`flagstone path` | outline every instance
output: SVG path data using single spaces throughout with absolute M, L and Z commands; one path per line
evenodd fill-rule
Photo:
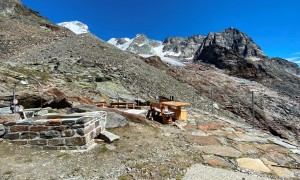
M 286 141 L 265 132 L 253 128 L 245 123 L 238 122 L 222 117 L 209 115 L 209 114 L 194 110 L 190 110 L 187 122 L 181 122 L 177 124 L 185 133 L 185 140 L 196 148 L 206 164 L 213 167 L 219 167 L 230 170 L 239 171 L 248 174 L 255 174 L 264 177 L 283 179 L 300 179 L 300 148 L 298 144 Z M 198 171 L 194 169 L 199 165 L 195 165 L 189 169 L 185 179 L 189 178 L 190 179 L 206 179 L 201 170 Z M 246 179 L 251 179 L 250 176 Z

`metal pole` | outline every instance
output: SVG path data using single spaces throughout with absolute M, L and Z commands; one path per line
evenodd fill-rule
M 195 92 L 193 93 L 193 97 L 192 102 L 193 100 L 192 106 L 194 109 L 195 105 Z
M 119 109 L 119 93 L 117 93 L 117 98 L 118 106 L 117 106 Z
M 16 90 L 15 91 L 16 87 L 16 86 L 15 84 L 13 91 L 13 102 L 12 100 L 13 106 L 13 113 L 16 113 L 16 104 L 14 103 L 16 94 L 15 92 Z
M 252 91 L 252 116 L 253 130 L 255 127 L 255 117 L 254 104 L 254 91 Z
M 214 110 L 213 103 L 214 105 L 213 96 L 213 90 L 212 87 L 210 92 L 211 102 L 211 110 L 212 114 L 214 114 Z

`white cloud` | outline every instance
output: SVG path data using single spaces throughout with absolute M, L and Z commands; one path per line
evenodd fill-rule
M 300 64 L 300 60 L 296 61 L 294 61 L 294 63 L 299 64 Z
M 297 53 L 293 53 L 293 55 L 300 55 L 300 52 L 295 52 Z
M 295 63 L 299 65 L 300 65 L 300 56 L 295 56 L 297 57 L 284 58 L 287 60 Z
M 292 62 L 299 61 L 300 61 L 300 57 L 296 56 L 298 57 L 295 57 L 285 58 L 289 61 L 294 61 Z

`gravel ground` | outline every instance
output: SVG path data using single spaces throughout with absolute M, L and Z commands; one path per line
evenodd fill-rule
M 154 121 L 148 121 L 148 124 L 130 122 L 128 126 L 113 129 L 109 130 L 122 138 L 119 141 L 109 144 L 102 143 L 97 145 L 92 149 L 87 151 L 47 151 L 36 149 L 32 149 L 22 146 L 16 146 L 4 140 L 0 145 L 0 157 L 1 161 L 0 172 L 0 179 L 11 179 L 15 180 L 32 179 L 70 179 L 74 180 L 85 179 L 121 179 L 119 180 L 139 179 L 224 179 L 224 177 L 228 179 L 260 179 L 250 173 L 243 173 L 204 166 L 204 162 L 198 149 L 192 144 L 187 142 L 185 137 L 190 131 L 184 131 L 174 126 L 164 125 Z
M 234 180 L 232 179 L 239 180 L 267 180 L 270 178 L 266 178 L 260 177 L 256 175 L 251 175 L 239 172 L 232 171 L 224 169 L 217 168 L 201 165 L 203 164 L 196 164 L 194 165 L 188 169 L 186 174 L 182 180 L 200 180 L 198 179 L 205 180 Z

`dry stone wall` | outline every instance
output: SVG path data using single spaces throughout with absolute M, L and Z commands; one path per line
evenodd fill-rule
M 94 138 L 100 134 L 104 130 L 103 121 L 103 117 L 102 119 L 96 116 L 84 116 L 79 118 L 51 119 L 39 119 L 41 120 L 27 119 L 18 121 L 8 122 L 4 124 L 7 132 L 4 136 L 4 139 L 8 139 L 11 142 L 20 145 L 27 145 L 31 147 L 37 147 L 46 150 L 77 150 L 86 149 L 90 147 L 94 142 Z M 105 119 L 106 117 L 106 111 L 105 113 Z

